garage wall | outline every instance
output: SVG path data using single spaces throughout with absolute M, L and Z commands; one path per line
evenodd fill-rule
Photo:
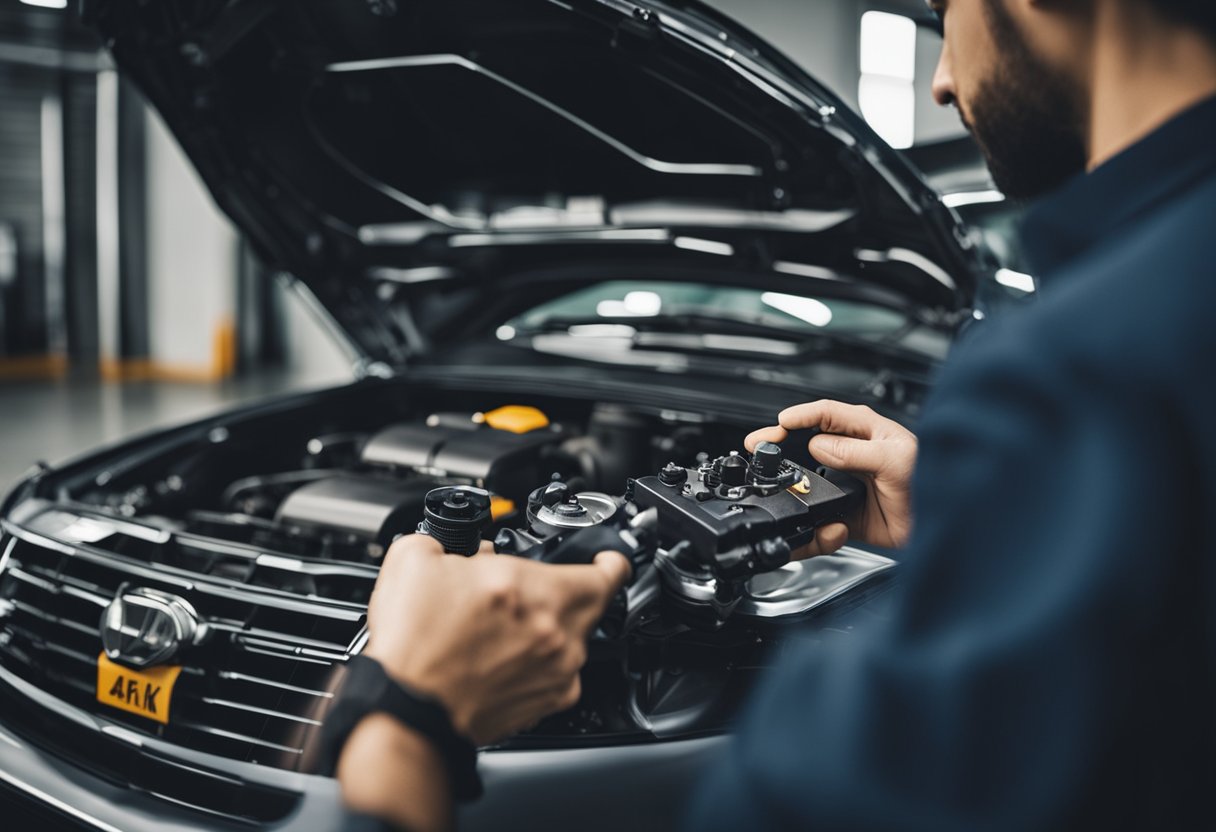
M 294 291 L 288 291 L 276 282 L 275 293 L 279 296 L 278 305 L 283 311 L 283 323 L 287 345 L 286 367 L 297 377 L 309 384 L 338 383 L 352 378 L 353 361 L 326 328 L 319 323 L 312 312 Z
M 46 353 L 42 181 L 42 110 L 44 100 L 56 94 L 53 74 L 44 70 L 0 62 L 0 164 L 0 222 L 8 224 L 15 230 L 18 251 L 17 274 L 0 285 L 0 356 Z
M 170 132 L 156 114 L 148 110 L 145 133 L 147 168 L 147 251 L 150 359 L 160 375 L 196 376 L 201 379 L 225 376 L 233 358 L 225 355 L 233 346 L 236 299 L 237 235 L 229 222 L 219 211 Z

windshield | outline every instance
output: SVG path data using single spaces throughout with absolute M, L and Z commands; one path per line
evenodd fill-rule
M 635 324 L 638 328 L 663 329 L 664 322 L 696 318 L 699 328 L 712 333 L 715 320 L 726 326 L 743 323 L 769 329 L 774 337 L 798 339 L 820 335 L 836 335 L 899 346 L 932 356 L 942 355 L 949 344 L 947 335 L 924 327 L 902 312 L 856 301 L 781 293 L 749 288 L 694 283 L 615 280 L 586 287 L 541 304 L 509 320 L 499 331 L 504 339 L 531 332 L 551 332 L 569 325 L 583 325 L 600 321 L 607 324 Z

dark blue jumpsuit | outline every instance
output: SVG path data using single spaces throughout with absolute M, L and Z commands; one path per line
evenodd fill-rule
M 830 645 L 786 657 L 753 697 L 736 740 L 705 783 L 687 827 L 695 831 L 799 828 L 826 830 L 1216 829 L 1216 685 L 1216 534 L 1216 100 L 1198 105 L 1036 207 L 1023 225 L 1024 243 L 1042 283 L 1037 303 L 991 324 L 957 349 L 945 368 L 919 423 L 920 452 L 914 485 L 915 526 L 892 619 Z

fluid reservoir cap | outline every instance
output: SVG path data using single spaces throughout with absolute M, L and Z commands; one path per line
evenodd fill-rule
M 758 477 L 771 480 L 779 478 L 782 460 L 782 450 L 777 444 L 769 442 L 760 442 L 754 451 L 752 464 L 754 472 Z
M 482 489 L 463 486 L 450 486 L 433 489 L 424 497 L 424 519 L 419 527 L 419 531 L 432 535 L 444 546 L 445 551 L 455 554 L 473 555 L 478 549 L 482 531 L 491 519 L 491 498 L 488 492 Z
M 579 501 L 578 496 L 571 496 L 568 500 L 553 507 L 555 514 L 564 518 L 581 518 L 587 514 L 587 510 Z
M 673 462 L 669 462 L 659 473 L 659 478 L 662 483 L 668 486 L 676 486 L 681 485 L 687 481 L 688 473 L 686 469 Z
M 729 486 L 740 486 L 746 483 L 749 470 L 748 462 L 735 452 L 729 456 L 722 458 L 720 466 L 720 473 L 723 484 Z
M 552 507 L 567 500 L 570 496 L 569 486 L 557 479 L 537 491 L 537 499 L 540 505 Z
M 537 512 L 537 521 L 560 528 L 578 528 L 597 525 L 615 514 L 619 507 L 615 499 L 608 495 L 597 492 L 582 492 L 555 506 L 543 506 Z
M 547 416 L 541 411 L 535 407 L 516 405 L 509 405 L 495 409 L 484 414 L 484 423 L 492 428 L 519 434 L 526 433 L 549 426 L 550 422 Z

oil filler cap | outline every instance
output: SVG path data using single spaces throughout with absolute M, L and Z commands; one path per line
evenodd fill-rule
M 419 533 L 427 534 L 435 538 L 449 554 L 475 555 L 479 548 L 483 531 L 491 518 L 491 495 L 483 489 L 465 486 L 450 486 L 430 490 L 424 499 L 424 519 L 418 528 Z
M 517 405 L 509 405 L 495 409 L 484 414 L 484 423 L 492 428 L 518 434 L 526 433 L 550 426 L 550 422 L 547 416 L 540 410 L 534 407 Z

